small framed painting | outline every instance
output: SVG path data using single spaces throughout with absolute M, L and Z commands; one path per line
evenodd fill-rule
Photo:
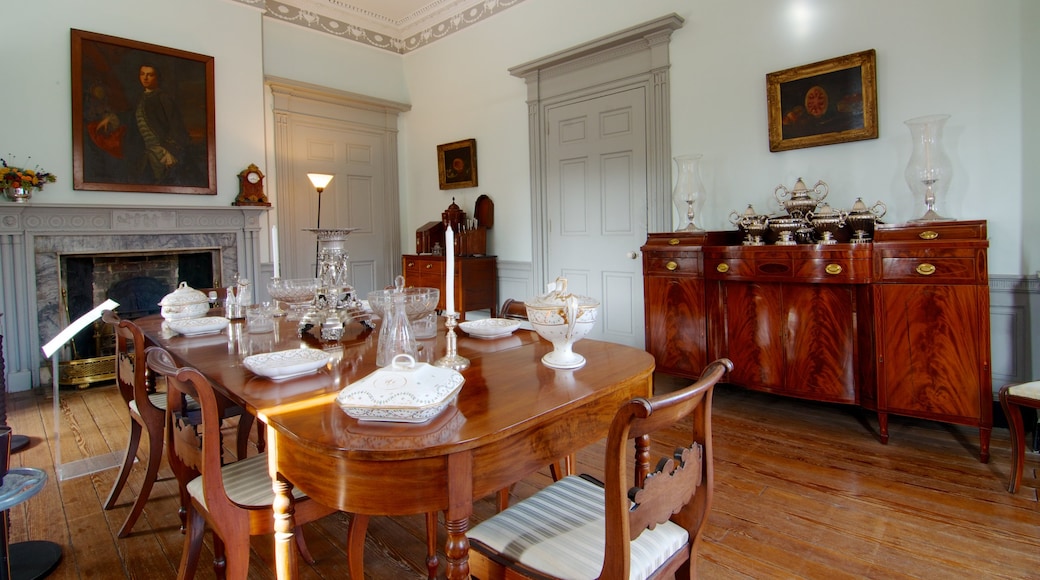
M 772 152 L 878 138 L 878 127 L 876 92 L 876 57 L 874 48 L 866 51 L 766 74 L 767 88 L 769 147 Z
M 439 145 L 437 147 L 439 183 L 439 188 L 442 190 L 475 187 L 478 185 L 476 139 L 467 139 L 460 141 Z
M 73 188 L 79 190 L 216 195 L 214 84 L 214 58 L 171 48 L 73 29 L 71 33 L 71 65 L 73 148 Z

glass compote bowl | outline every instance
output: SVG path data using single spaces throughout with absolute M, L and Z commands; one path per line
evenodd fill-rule
M 412 327 L 413 334 L 416 339 L 432 338 L 437 334 L 437 322 L 435 311 L 440 298 L 440 290 L 436 288 L 413 287 L 399 289 L 405 296 L 405 307 L 407 316 Z M 382 319 L 386 319 L 385 313 L 389 307 L 397 290 L 393 289 L 371 291 L 367 296 L 369 305 L 373 313 Z
M 315 298 L 315 293 L 320 283 L 320 279 L 316 278 L 286 279 L 280 278 L 273 278 L 268 285 L 268 290 L 272 299 L 289 305 L 289 320 L 298 320 L 304 314 Z

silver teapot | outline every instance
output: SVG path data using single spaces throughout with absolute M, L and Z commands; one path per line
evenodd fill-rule
M 802 178 L 798 177 L 793 189 L 789 190 L 781 183 L 774 191 L 774 196 L 778 202 L 786 211 L 790 217 L 805 217 L 810 211 L 815 211 L 819 203 L 823 201 L 829 192 L 829 186 L 821 180 L 816 183 L 812 189 L 807 188 Z M 815 198 L 810 194 L 816 194 Z
M 757 246 L 764 245 L 763 237 L 768 229 L 768 224 L 769 218 L 765 215 L 758 215 L 753 208 L 750 203 L 742 214 L 738 214 L 735 210 L 730 213 L 730 222 L 745 232 L 745 238 L 742 245 L 751 246 Z

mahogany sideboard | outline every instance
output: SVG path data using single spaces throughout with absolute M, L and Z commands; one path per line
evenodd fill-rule
M 858 405 L 877 412 L 881 442 L 887 443 L 889 413 L 977 427 L 980 434 L 980 460 L 987 463 L 992 422 L 992 392 L 986 221 L 951 221 L 915 224 L 877 224 L 873 242 L 777 246 L 743 246 L 738 231 L 651 233 L 643 250 L 646 350 L 655 356 L 658 371 L 695 379 L 710 359 L 729 357 L 735 365 L 727 381 L 742 387 L 813 400 Z
M 456 282 L 455 309 L 459 314 L 459 321 L 464 320 L 467 311 L 489 309 L 491 317 L 497 317 L 497 256 L 461 256 L 455 258 L 455 278 Z M 402 269 L 406 285 L 412 287 L 422 287 L 439 288 L 441 295 L 436 310 L 445 310 L 445 259 L 444 255 L 407 254 L 402 256 Z

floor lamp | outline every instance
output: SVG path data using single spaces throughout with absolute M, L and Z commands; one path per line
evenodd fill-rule
M 317 216 L 317 228 L 321 229 L 321 224 L 320 220 L 321 214 L 321 194 L 335 175 L 314 173 L 306 174 L 317 191 L 318 195 Z M 320 265 L 319 254 L 320 242 L 316 240 L 315 276 L 319 277 L 319 263 Z

